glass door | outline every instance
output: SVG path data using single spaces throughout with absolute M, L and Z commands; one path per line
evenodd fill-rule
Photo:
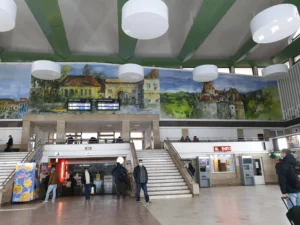
M 254 173 L 255 185 L 263 185 L 265 184 L 264 173 L 262 163 L 262 159 L 260 158 L 254 158 L 253 161 L 253 167 Z

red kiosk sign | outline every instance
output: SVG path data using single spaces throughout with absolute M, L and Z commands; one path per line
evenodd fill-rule
M 230 152 L 231 150 L 231 146 L 214 146 L 214 152 Z

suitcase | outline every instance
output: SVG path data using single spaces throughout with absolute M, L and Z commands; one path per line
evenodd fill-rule
M 290 209 L 289 209 L 287 204 L 285 200 L 286 200 L 286 199 L 282 197 L 282 199 L 285 205 L 288 210 L 288 213 L 287 211 L 286 215 L 288 219 L 292 225 L 300 225 L 300 206 L 294 206 L 292 201 L 290 200 L 291 204 L 292 202 L 293 207 Z

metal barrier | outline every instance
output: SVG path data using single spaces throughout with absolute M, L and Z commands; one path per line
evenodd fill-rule
M 217 137 L 196 137 L 199 139 L 196 141 L 194 141 L 192 138 L 191 141 L 180 141 L 181 138 L 177 138 L 171 137 L 173 138 L 166 138 L 171 142 L 187 142 L 187 143 L 191 142 L 196 142 L 194 143 L 201 142 L 233 142 L 250 141 L 265 141 L 262 139 L 260 139 L 256 137 L 245 137 L 241 138 L 229 137 L 221 137 L 223 138 Z
M 43 151 L 39 148 L 42 147 L 43 143 L 42 144 L 42 140 L 41 138 L 29 152 L 28 150 L 28 152 L 25 156 L 21 161 L 20 163 L 25 163 L 27 161 L 31 161 L 35 156 L 38 152 Z M 3 189 L 2 187 L 3 190 L 9 181 L 13 176 L 16 170 L 15 168 L 10 174 L 2 183 L 2 184 Z
M 195 182 L 191 173 L 190 172 L 185 166 L 179 154 L 174 147 L 168 138 L 167 138 L 165 142 L 165 147 L 166 149 L 169 153 L 172 159 L 182 176 L 188 186 L 188 187 L 193 195 L 199 195 L 199 185 Z
M 136 184 L 133 176 L 133 172 L 135 167 L 138 166 L 138 160 L 135 147 L 134 142 L 131 141 L 130 144 L 130 148 L 132 156 L 133 168 L 130 178 L 130 179 L 131 197 L 135 197 L 136 193 Z

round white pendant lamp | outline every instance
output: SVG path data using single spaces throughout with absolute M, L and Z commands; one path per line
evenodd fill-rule
M 168 8 L 166 4 L 161 0 L 128 0 L 124 5 L 122 9 L 122 28 L 125 33 L 132 38 L 144 40 L 154 39 L 159 37 L 166 33 L 169 27 Z
M 118 157 L 117 159 L 117 163 L 123 164 L 124 162 L 124 158 L 122 157 Z
M 14 29 L 16 21 L 16 16 L 17 8 L 15 2 L 12 0 L 1 0 L 0 3 L 0 32 L 6 32 L 11 30 Z
M 250 25 L 253 39 L 256 43 L 263 44 L 276 42 L 284 39 L 294 34 L 300 27 L 300 21 L 299 14 L 298 10 L 296 6 L 291 4 L 280 4 L 271 7 L 261 12 L 254 17 L 251 22 Z
M 273 81 L 285 78 L 287 75 L 288 77 L 288 69 L 287 65 L 283 64 L 277 64 L 266 67 L 262 71 L 262 76 L 264 80 L 269 81 Z
M 119 67 L 118 75 L 119 79 L 125 82 L 136 83 L 142 81 L 144 78 L 144 69 L 142 66 L 135 64 L 124 64 Z
M 212 81 L 218 78 L 218 67 L 214 65 L 203 65 L 196 67 L 193 71 L 193 80 L 197 82 L 205 82 Z
M 60 78 L 61 76 L 61 67 L 58 63 L 46 60 L 41 60 L 33 62 L 32 66 L 31 75 L 39 79 L 46 80 L 55 80 Z

